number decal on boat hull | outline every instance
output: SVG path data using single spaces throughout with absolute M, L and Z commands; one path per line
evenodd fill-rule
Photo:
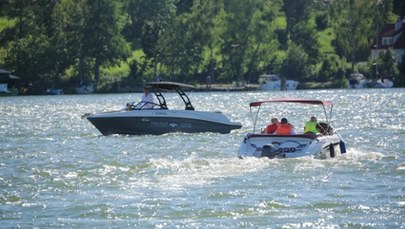
M 277 147 L 277 152 L 282 153 L 293 153 L 302 151 L 302 149 L 307 145 L 303 144 L 298 143 L 300 142 L 294 141 L 287 141 L 282 143 L 276 142 L 271 143 L 276 147 Z

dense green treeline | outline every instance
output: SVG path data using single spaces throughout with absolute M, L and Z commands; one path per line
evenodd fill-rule
M 6 68 L 21 77 L 21 87 L 28 88 L 40 85 L 45 87 L 77 84 L 82 80 L 96 80 L 99 91 L 107 91 L 114 82 L 120 81 L 133 86 L 160 76 L 165 80 L 204 84 L 208 75 L 214 83 L 243 82 L 256 84 L 258 76 L 264 73 L 276 73 L 301 82 L 333 82 L 333 87 L 342 87 L 350 73 L 360 71 L 373 77 L 372 63 L 385 60 L 370 60 L 370 47 L 376 36 L 377 30 L 387 23 L 392 23 L 404 14 L 404 4 L 399 0 L 341 0 L 337 1 L 305 0 L 103 0 L 52 0 L 46 1 L 24 0 L 7 0 L 0 3 L 0 68 Z M 400 79 L 398 66 L 394 64 L 386 71 Z M 358 65 L 359 61 L 369 63 L 365 65 Z

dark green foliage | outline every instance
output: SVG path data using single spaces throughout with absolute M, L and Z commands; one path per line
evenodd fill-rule
M 119 22 L 119 5 L 115 1 L 107 0 L 99 0 L 95 1 L 86 1 L 87 3 L 84 18 L 85 18 L 82 30 L 83 39 L 81 48 L 84 56 L 91 58 L 94 62 L 94 77 L 96 82 L 100 80 L 99 69 L 101 65 L 108 65 L 116 63 L 118 59 L 122 59 L 129 56 L 129 50 L 126 42 L 121 35 L 121 29 Z
M 399 71 L 399 75 L 395 78 L 395 85 L 402 87 L 404 87 L 405 85 L 405 54 L 402 58 L 402 60 L 398 67 Z
M 392 78 L 398 75 L 398 70 L 396 64 L 396 62 L 393 50 L 391 49 L 381 52 L 378 58 L 378 65 L 379 63 L 378 72 L 380 77 L 390 77 Z
M 292 43 L 287 51 L 287 55 L 285 60 L 284 61 L 280 70 L 280 72 L 281 76 L 286 78 L 289 79 L 296 80 L 301 82 L 305 82 L 309 76 L 310 71 L 308 59 L 308 55 L 305 52 L 303 48 L 299 45 Z
M 280 74 L 286 77 L 303 82 L 313 80 L 326 82 L 333 81 L 335 85 L 343 85 L 346 72 L 345 59 L 352 62 L 352 72 L 357 62 L 367 60 L 370 52 L 369 48 L 375 38 L 377 29 L 394 18 L 392 11 L 400 15 L 404 15 L 404 1 L 393 0 L 371 1 L 350 0 L 328 1 L 288 0 L 148 0 L 57 0 L 41 1 L 7 0 L 0 2 L 0 18 L 6 21 L 5 25 L 0 24 L 0 68 L 6 68 L 22 78 L 21 86 L 39 83 L 48 87 L 66 82 L 78 83 L 82 79 L 92 79 L 100 82 L 106 92 L 109 87 L 108 82 L 116 84 L 114 76 L 107 76 L 108 68 L 125 65 L 128 70 L 124 78 L 129 76 L 130 81 L 154 80 L 157 75 L 163 75 L 165 80 L 173 80 L 188 83 L 205 83 L 207 76 L 211 76 L 213 83 L 229 83 L 233 81 L 252 83 L 256 83 L 258 76 L 264 73 Z M 335 55 L 329 55 L 325 58 L 321 58 L 322 49 L 318 34 L 327 29 L 334 38 L 333 46 Z M 387 67 L 386 74 L 398 75 L 395 65 L 388 61 L 386 55 L 379 58 L 382 72 Z
M 319 54 L 319 50 L 320 46 L 318 42 L 316 34 L 315 29 L 311 27 L 308 23 L 303 22 L 299 22 L 301 23 L 298 23 L 294 26 L 290 36 L 291 41 L 292 41 L 297 44 L 301 45 L 301 46 L 305 51 L 308 55 L 308 60 L 310 64 L 315 64 L 318 62 Z
M 316 23 L 316 26 L 317 30 L 321 31 L 322 30 L 326 29 L 328 26 L 328 15 L 325 13 L 321 13 L 317 14 L 315 19 Z
M 405 15 L 405 1 L 401 0 L 393 0 L 393 12 L 397 15 L 399 15 L 399 18 L 403 18 Z
M 322 63 L 321 67 L 318 73 L 317 81 L 322 82 L 326 82 L 330 80 L 337 81 L 341 81 L 344 79 L 346 70 L 344 63 L 346 63 L 340 59 L 337 55 L 327 55 L 324 59 Z
M 287 21 L 287 33 L 290 33 L 296 24 L 307 21 L 309 17 L 309 9 L 312 3 L 312 1 L 304 0 L 284 0 L 283 8 L 282 8 L 285 14 Z

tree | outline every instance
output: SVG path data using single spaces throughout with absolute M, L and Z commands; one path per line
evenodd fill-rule
M 75 70 L 72 76 L 79 76 L 82 78 L 90 79 L 90 69 L 87 68 L 86 59 L 83 54 L 82 48 L 83 48 L 84 33 L 85 7 L 86 2 L 82 0 L 61 0 L 55 9 L 54 14 L 56 26 L 56 30 L 54 39 L 55 41 L 55 52 L 60 56 L 66 57 L 60 63 L 61 72 L 65 72 L 67 69 L 71 68 Z
M 341 81 L 344 79 L 346 68 L 345 64 L 345 60 L 340 60 L 339 56 L 332 54 L 334 55 L 328 55 L 323 61 L 320 69 L 318 73 L 318 76 L 317 81 L 321 82 L 325 82 L 330 80 Z
M 160 64 L 160 70 L 165 72 L 172 77 L 180 77 L 184 78 L 189 77 L 188 72 L 190 64 L 195 52 L 197 52 L 197 48 L 193 47 L 190 49 L 188 49 L 190 44 L 189 40 L 188 31 L 189 25 L 186 23 L 187 19 L 180 20 L 179 16 L 178 18 L 172 20 L 162 35 L 163 39 L 160 39 L 157 48 L 159 54 L 156 58 L 156 62 Z
M 333 1 L 330 8 L 331 20 L 336 36 L 335 48 L 338 55 L 346 57 L 346 59 L 350 60 L 352 64 L 352 73 L 354 70 L 355 63 L 360 60 L 366 60 L 369 54 L 369 48 L 376 35 L 378 25 L 385 24 L 390 19 L 390 15 L 388 12 L 392 11 L 392 4 L 390 0 L 373 0 L 369 1 L 361 0 L 342 0 L 338 1 Z
M 129 19 L 129 23 L 125 25 L 122 33 L 127 40 L 131 42 L 133 50 L 141 49 L 145 53 L 145 57 L 143 65 L 143 69 L 146 70 L 152 67 L 155 74 L 159 74 L 158 65 L 158 59 L 161 54 L 158 45 L 159 39 L 164 39 L 163 34 L 169 24 L 176 16 L 176 4 L 177 0 L 156 0 L 152 1 L 148 0 L 125 0 L 125 10 L 128 14 Z M 138 73 L 143 74 L 143 71 Z
M 308 20 L 309 16 L 309 10 L 312 1 L 302 0 L 285 0 L 283 1 L 284 3 L 282 9 L 286 17 L 287 23 L 287 29 L 286 27 L 287 34 L 290 34 L 295 26 L 300 23 L 305 22 Z
M 378 67 L 378 74 L 380 74 L 376 77 L 380 77 L 385 78 L 383 77 L 394 78 L 398 75 L 399 72 L 396 63 L 396 61 L 394 53 L 392 49 L 387 50 L 379 53 L 378 62 L 377 61 Z
M 278 44 L 272 23 L 275 19 L 281 7 L 281 2 L 277 1 L 269 2 L 264 0 L 258 1 L 250 0 L 252 1 L 237 0 L 241 2 L 233 1 L 224 5 L 226 15 L 225 20 L 224 31 L 221 35 L 222 42 L 221 47 L 223 74 L 221 75 L 222 79 L 240 81 L 244 80 L 251 81 L 252 74 L 260 68 L 264 69 L 269 60 L 277 48 Z
M 118 60 L 125 58 L 129 56 L 129 47 L 124 38 L 120 33 L 124 25 L 121 9 L 120 2 L 109 0 L 96 0 L 94 1 L 85 1 L 86 3 L 84 11 L 84 20 L 82 33 L 81 49 L 84 57 L 90 58 L 94 69 L 94 76 L 96 83 L 100 81 L 100 66 L 103 65 L 108 66 L 117 63 Z
M 45 38 L 41 36 L 27 36 L 27 37 L 19 39 L 16 41 L 10 42 L 8 46 L 8 54 L 5 63 L 8 69 L 9 69 L 22 78 L 22 84 L 27 85 L 34 82 L 39 82 L 46 85 L 50 81 L 45 77 L 48 70 L 44 67 L 45 63 L 43 62 L 45 57 L 48 52 L 44 51 L 48 49 L 46 44 L 43 39 Z
M 395 85 L 398 86 L 403 86 L 401 87 L 405 86 L 405 55 L 403 55 L 400 63 L 398 67 L 399 72 L 398 76 L 395 80 Z
M 283 62 L 280 70 L 280 74 L 281 76 L 289 79 L 296 80 L 302 82 L 306 80 L 308 78 L 310 70 L 308 60 L 308 56 L 300 45 L 296 45 L 295 43 L 291 43 L 287 51 L 286 58 Z
M 204 71 L 208 72 L 206 68 L 213 60 L 213 47 L 215 44 L 214 32 L 215 20 L 222 3 L 217 1 L 209 1 L 195 0 L 190 10 L 178 15 L 175 20 L 171 20 L 159 42 L 159 49 L 160 53 L 159 60 L 168 71 L 170 75 L 174 75 L 181 76 L 183 80 L 187 79 L 192 81 L 196 80 L 195 76 Z M 209 73 L 205 73 L 206 77 Z M 207 55 L 204 53 L 210 53 Z
M 397 14 L 402 16 L 404 5 L 400 0 L 349 0 L 327 1 L 287 0 L 156 0 L 152 1 L 148 0 L 60 0 L 38 1 L 9 0 L 0 2 L 0 14 L 7 21 L 0 26 L 0 62 L 5 68 L 22 77 L 21 85 L 37 81 L 45 85 L 56 84 L 67 79 L 72 83 L 77 83 L 75 76 L 79 75 L 89 79 L 93 78 L 97 81 L 109 82 L 108 77 L 100 78 L 101 72 L 119 63 L 130 63 L 131 77 L 136 80 L 151 78 L 156 74 L 167 75 L 166 79 L 180 80 L 184 82 L 204 82 L 206 76 L 210 75 L 212 79 L 218 82 L 242 81 L 255 82 L 257 76 L 265 72 L 277 72 L 281 67 L 285 75 L 292 71 L 287 66 L 301 70 L 300 75 L 291 75 L 292 78 L 308 79 L 309 69 L 315 66 L 319 60 L 320 47 L 312 16 L 317 17 L 318 29 L 331 25 L 334 29 L 326 36 L 335 38 L 333 45 L 340 59 L 349 59 L 352 63 L 352 72 L 356 62 L 367 59 L 369 55 L 369 48 L 383 24 L 397 20 Z M 328 69 L 334 72 L 334 60 L 325 60 L 320 71 L 327 73 Z M 333 78 L 328 73 L 322 76 Z M 299 61 L 297 66 L 291 59 Z M 301 62 L 307 62 L 304 68 Z M 284 58 L 284 65 L 280 66 Z
M 224 23 L 224 30 L 221 36 L 222 43 L 221 44 L 222 63 L 221 64 L 223 71 L 220 77 L 224 80 L 231 81 L 243 81 L 243 77 L 244 57 L 248 48 L 248 38 L 251 34 L 247 30 L 250 26 L 250 21 L 252 17 L 256 2 L 251 0 L 245 1 L 238 0 L 230 2 L 224 2 L 224 10 L 225 14 Z
M 301 46 L 308 55 L 309 60 L 308 58 L 310 64 L 316 64 L 318 60 L 319 56 L 319 51 L 320 45 L 317 39 L 316 30 L 309 23 L 305 22 L 299 22 L 292 28 L 294 28 L 291 32 L 290 40 L 291 39 L 294 43 L 301 45 Z
M 43 85 L 56 84 L 60 79 L 61 74 L 59 62 L 64 57 L 58 54 L 54 45 L 59 43 L 54 39 L 56 30 L 53 14 L 57 1 L 37 1 L 31 2 L 15 0 L 10 2 L 10 6 L 9 17 L 17 17 L 17 22 L 16 27 L 10 29 L 16 34 L 13 41 L 7 42 L 8 55 L 5 59 L 6 66 L 14 72 L 22 77 L 22 83 L 26 84 L 34 82 L 39 82 Z
M 318 31 L 325 30 L 328 26 L 328 16 L 326 12 L 321 12 L 317 13 L 315 20 L 316 24 L 316 28 Z
M 405 2 L 402 0 L 393 0 L 393 10 L 396 15 L 399 15 L 400 18 L 403 18 L 405 15 Z
M 270 59 L 274 58 L 275 54 L 274 54 L 277 49 L 279 45 L 276 35 L 275 31 L 275 27 L 272 26 L 272 22 L 277 19 L 281 6 L 281 2 L 273 1 L 271 4 L 267 1 L 262 1 L 258 7 L 259 9 L 254 12 L 251 22 L 251 28 L 248 32 L 254 35 L 249 37 L 249 44 L 251 44 L 252 49 L 248 49 L 247 56 L 247 70 L 245 80 L 249 83 L 257 81 L 258 75 L 262 74 L 270 61 Z M 253 77 L 254 73 L 256 76 L 253 81 Z

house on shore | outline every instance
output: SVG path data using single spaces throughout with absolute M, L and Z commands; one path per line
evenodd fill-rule
M 17 95 L 18 93 L 17 85 L 16 81 L 20 79 L 18 76 L 12 75 L 10 71 L 4 69 L 0 69 L 0 96 L 10 96 Z
M 377 37 L 376 41 L 373 45 L 371 49 L 371 56 L 373 59 L 378 57 L 379 53 L 387 50 L 391 48 L 394 52 L 397 64 L 402 61 L 402 57 L 405 53 L 405 17 L 401 20 L 400 18 L 397 22 L 390 24 L 386 24 L 380 32 Z

